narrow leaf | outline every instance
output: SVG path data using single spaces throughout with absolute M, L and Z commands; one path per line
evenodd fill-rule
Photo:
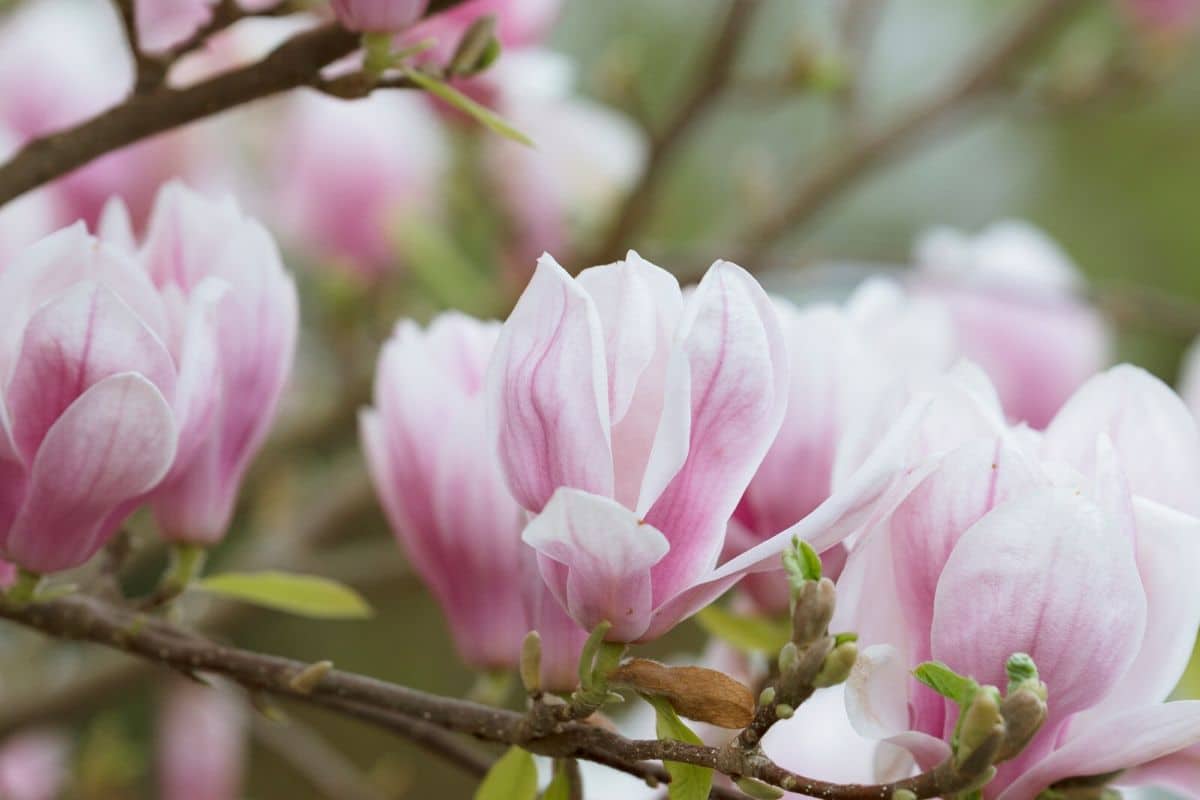
M 913 675 L 920 681 L 942 695 L 960 704 L 967 702 L 979 686 L 973 679 L 959 675 L 942 662 L 930 661 L 920 665 L 913 671 Z
M 705 631 L 742 651 L 750 653 L 776 653 L 789 640 L 791 631 L 787 621 L 737 615 L 720 606 L 712 605 L 700 611 L 695 618 Z
M 570 781 L 567 771 L 561 767 L 556 763 L 552 779 L 542 796 L 541 800 L 570 800 Z
M 535 800 L 537 792 L 537 773 L 532 755 L 523 749 L 513 746 L 492 765 L 474 794 L 474 800 Z
M 532 147 L 534 143 L 530 138 L 516 129 L 496 113 L 463 94 L 448 84 L 423 72 L 410 68 L 405 70 L 406 77 L 419 87 L 467 114 L 492 131 L 521 144 Z
M 355 590 L 327 578 L 274 571 L 226 573 L 211 576 L 193 584 L 190 589 L 217 595 L 305 617 L 332 619 L 353 619 L 369 617 L 372 611 L 365 599 Z
M 672 778 L 668 788 L 668 800 L 707 800 L 712 786 L 713 772 L 710 768 L 670 761 L 664 761 L 664 766 Z M 703 742 L 695 733 L 682 722 L 666 698 L 649 695 L 642 695 L 655 709 L 657 718 L 656 729 L 659 739 L 680 741 L 699 745 Z

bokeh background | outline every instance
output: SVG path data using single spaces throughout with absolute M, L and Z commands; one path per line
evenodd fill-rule
M 202 620 L 223 640 L 455 695 L 496 689 L 460 667 L 438 611 L 397 550 L 370 493 L 356 440 L 355 411 L 369 399 L 369 380 L 379 345 L 401 315 L 425 320 L 444 307 L 502 316 L 543 248 L 580 269 L 645 167 L 649 139 L 672 119 L 714 44 L 710 34 L 732 0 L 566 0 L 529 68 L 519 48 L 504 54 L 484 95 L 539 145 L 529 152 L 415 96 L 373 117 L 330 100 L 277 98 L 159 140 L 124 164 L 89 176 L 86 187 L 36 219 L 95 214 L 106 189 L 124 192 L 135 208 L 159 180 L 177 175 L 207 191 L 231 191 L 276 232 L 301 285 L 305 329 L 292 386 L 271 443 L 254 469 L 233 534 L 214 556 L 215 565 L 286 562 L 289 568 L 331 574 L 362 589 L 377 612 L 368 622 L 322 622 L 187 599 L 179 613 Z M 843 3 L 814 0 L 749 0 L 761 4 L 727 87 L 663 157 L 657 195 L 625 245 L 683 276 L 694 276 L 715 258 L 753 254 L 752 268 L 777 292 L 843 294 L 861 272 L 829 271 L 828 263 L 904 267 L 920 232 L 936 224 L 975 230 L 999 219 L 1024 218 L 1053 236 L 1089 278 L 1096 298 L 1118 321 L 1120 355 L 1174 381 L 1180 353 L 1200 327 L 1200 64 L 1189 23 L 1156 29 L 1116 0 L 1088 1 L 1065 34 L 1002 92 L 947 116 L 890 160 L 866 171 L 776 241 L 746 241 L 746 233 L 783 204 L 831 154 L 942 89 L 1027 4 L 1016 0 L 866 0 L 864 53 L 842 50 Z M 5 627 L 0 633 L 0 735 L 49 726 L 67 735 L 74 778 L 66 796 L 90 800 L 157 796 L 155 754 L 164 700 L 178 680 L 90 647 L 52 644 Z M 265 702 L 245 714 L 245 798 L 468 798 L 475 782 L 416 749 L 360 725 L 299 708 L 275 709 Z M 97 73 L 128 71 L 114 15 L 103 0 L 8 0 L 0 9 L 0 119 L 15 142 L 80 112 L 67 98 L 65 116 L 40 116 L 18 105 L 89 89 Z M 321 226 L 367 214 L 374 201 L 319 174 L 323 162 L 393 181 L 397 198 L 373 224 L 386 235 L 369 258 Z M 145 519 L 132 524 L 129 592 L 147 591 L 165 562 Z M 216 61 L 253 54 L 294 29 L 294 22 L 270 22 L 244 29 L 205 57 Z M 653 648 L 658 655 L 697 652 L 704 637 L 689 623 Z M 304 724 L 300 738 L 279 735 L 265 718 L 282 712 Z M 352 765 L 323 764 L 334 785 L 314 785 L 311 767 L 332 751 Z M 1200 667 L 1179 692 L 1200 697 Z M 857 100 L 848 115 L 844 92 L 852 79 Z

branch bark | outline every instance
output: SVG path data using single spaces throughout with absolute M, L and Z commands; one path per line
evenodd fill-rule
M 304 702 L 364 720 L 409 737 L 417 720 L 423 743 L 429 741 L 431 727 L 487 741 L 519 745 L 532 752 L 558 758 L 581 758 L 613 766 L 640 776 L 659 777 L 641 762 L 668 760 L 710 767 L 730 776 L 755 778 L 790 791 L 831 800 L 874 800 L 890 797 L 894 791 L 905 789 L 924 799 L 961 789 L 962 770 L 947 770 L 944 766 L 907 780 L 881 785 L 835 784 L 790 773 L 758 753 L 742 754 L 735 751 L 665 740 L 630 740 L 602 728 L 575 721 L 559 723 L 546 733 L 535 732 L 528 715 L 427 693 L 350 672 L 329 670 L 313 685 L 295 679 L 311 666 L 302 662 L 221 645 L 154 619 L 78 595 L 30 605 L 0 604 L 0 616 L 58 638 L 97 643 L 188 674 L 209 673 L 223 676 L 245 687 Z

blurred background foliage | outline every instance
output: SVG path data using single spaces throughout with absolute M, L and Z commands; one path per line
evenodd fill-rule
M 925 133 L 895 160 L 865 174 L 751 265 L 769 286 L 789 292 L 805 285 L 805 269 L 817 262 L 905 263 L 917 233 L 936 223 L 974 229 L 1001 218 L 1026 218 L 1056 239 L 1098 287 L 1160 290 L 1175 302 L 1200 303 L 1200 50 L 1184 42 L 1157 54 L 1155 85 L 1118 90 L 1093 101 L 1055 102 L 1029 90 L 983 105 Z M 464 695 L 477 680 L 459 665 L 437 609 L 405 564 L 363 483 L 352 412 L 363 401 L 377 348 L 398 315 L 426 319 L 443 306 L 502 316 L 520 285 L 495 243 L 503 223 L 490 193 L 469 167 L 482 132 L 455 132 L 456 169 L 447 181 L 448 213 L 443 227 L 405 226 L 400 237 L 408 266 L 371 289 L 345 281 L 293 250 L 288 258 L 301 275 L 306 329 L 295 387 L 275 438 L 289 445 L 261 456 L 234 533 L 213 558 L 218 566 L 269 540 L 281 549 L 318 503 L 334 504 L 340 548 L 319 550 L 305 563 L 313 571 L 335 571 L 363 588 L 377 613 L 363 623 L 298 620 L 270 612 L 244 611 L 219 635 L 239 645 L 309 660 L 332 659 L 338 666 L 444 694 Z M 765 6 L 741 52 L 733 85 L 667 160 L 663 189 L 631 247 L 669 269 L 691 276 L 713 259 L 743 251 L 739 236 L 801 184 L 819 159 L 847 143 L 837 95 L 849 67 L 837 51 L 834 3 L 815 0 L 760 0 Z M 571 57 L 584 92 L 657 128 L 671 116 L 710 46 L 708 34 L 728 0 L 568 0 L 548 46 Z M 1021 5 L 1017 0 L 877 0 L 879 18 L 863 65 L 861 126 L 872 126 L 941 87 Z M 63 694 L 53 720 L 71 725 L 79 774 L 71 796 L 95 800 L 153 796 L 153 741 L 157 701 L 171 680 L 160 672 Z M 325 714 L 289 707 L 370 777 L 378 797 L 449 798 L 470 796 L 474 781 L 397 739 Z M 89 648 L 65 645 L 36 673 L 27 666 L 50 645 L 5 628 L 0 671 L 0 727 L 5 733 L 36 717 L 29 703 L 112 659 Z M 1116 2 L 1096 1 L 1035 72 L 1035 79 L 1068 95 L 1083 94 L 1111 53 L 1139 48 Z M 290 746 L 251 735 L 245 797 L 332 797 L 283 756 Z M 1121 329 L 1120 354 L 1171 380 L 1187 336 L 1158 324 L 1152 309 Z M 650 649 L 659 656 L 698 651 L 704 636 L 691 622 Z M 130 588 L 149 588 L 163 564 L 160 552 L 141 549 Z M 1200 697 L 1199 667 L 1180 690 Z M 338 498 L 349 472 L 352 503 Z M 143 521 L 135 523 L 135 543 L 146 535 Z M 553 131 L 526 130 L 534 140 Z

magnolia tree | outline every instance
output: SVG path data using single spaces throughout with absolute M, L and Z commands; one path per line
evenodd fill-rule
M 662 268 L 635 252 L 666 164 L 710 108 L 737 91 L 739 50 L 766 0 L 721 0 L 710 8 L 714 26 L 675 111 L 651 126 L 637 114 L 637 75 L 620 74 L 613 106 L 578 95 L 571 61 L 544 44 L 560 6 L 555 0 L 336 0 L 323 2 L 27 0 L 5 13 L 0 30 L 0 508 L 0 610 L 11 660 L 60 677 L 3 695 L 0 796 L 17 800 L 125 796 L 138 773 L 110 728 L 79 744 L 65 726 L 66 714 L 148 674 L 160 685 L 154 772 L 159 796 L 173 800 L 241 798 L 247 736 L 279 754 L 324 797 L 397 797 L 315 730 L 281 716 L 276 702 L 318 706 L 412 742 L 478 779 L 477 800 L 657 797 L 1020 800 L 1111 800 L 1125 787 L 1151 786 L 1200 797 L 1200 701 L 1168 700 L 1188 664 L 1200 619 L 1200 430 L 1200 356 L 1190 355 L 1180 396 L 1146 370 L 1114 362 L 1114 323 L 1065 252 L 1032 225 L 1004 220 L 974 234 L 940 227 L 918 237 L 910 270 L 871 275 L 832 301 L 769 293 L 755 276 L 773 242 L 930 128 L 989 99 L 1033 96 L 1055 109 L 1161 79 L 1197 15 L 1193 2 L 1019 2 L 958 76 L 887 123 L 865 121 L 858 74 L 877 8 L 855 0 L 831 4 L 838 43 L 821 61 L 795 54 L 782 84 L 834 104 L 845 135 L 790 196 L 775 201 L 709 268 Z M 392 580 L 405 564 L 439 604 L 461 663 L 485 677 L 466 700 L 232 645 L 222 631 L 248 604 L 315 618 L 360 617 L 370 610 L 353 585 Z M 1054 72 L 1064 33 L 1097 16 L 1119 24 L 1087 91 L 1064 92 Z M 349 538 L 355 513 L 378 502 L 405 558 Z M 655 642 L 685 624 L 709 636 L 703 655 L 654 660 Z M 46 638 L 90 643 L 69 670 Z M 411 636 L 394 647 L 395 661 L 429 658 Z

